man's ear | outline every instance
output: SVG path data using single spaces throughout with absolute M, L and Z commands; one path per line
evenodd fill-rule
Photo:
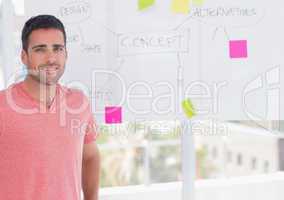
M 27 66 L 28 59 L 28 55 L 26 51 L 23 49 L 22 48 L 21 55 L 21 59 L 23 64 Z

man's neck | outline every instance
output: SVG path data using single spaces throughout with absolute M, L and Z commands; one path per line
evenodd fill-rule
M 41 83 L 38 81 L 28 76 L 27 76 L 25 80 L 24 81 L 24 87 L 27 92 L 35 99 L 37 100 L 42 104 L 43 104 L 48 107 L 50 106 L 56 94 L 56 84 L 49 85 L 47 84 Z

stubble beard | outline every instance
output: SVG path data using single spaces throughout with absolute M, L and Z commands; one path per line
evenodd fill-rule
M 44 70 L 28 70 L 28 76 L 33 80 L 39 83 L 40 84 L 48 86 L 56 85 L 59 81 L 59 80 L 62 76 L 64 72 L 65 68 L 65 66 L 61 67 L 58 67 L 57 73 L 55 77 L 48 77 L 48 72 L 47 72 Z

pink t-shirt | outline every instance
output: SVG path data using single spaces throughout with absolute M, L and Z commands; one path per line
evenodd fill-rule
M 23 87 L 23 82 L 11 85 L 7 90 L 0 91 L 0 199 L 7 200 L 79 200 L 81 191 L 82 150 L 84 144 L 95 141 L 97 134 L 96 128 L 89 102 L 82 92 L 57 85 L 56 95 L 50 108 L 42 108 L 39 103 L 28 94 Z

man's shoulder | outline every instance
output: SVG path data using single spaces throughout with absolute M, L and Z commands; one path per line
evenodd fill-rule
M 7 89 L 2 89 L 4 90 L 0 90 L 0 107 L 2 105 L 3 106 L 4 101 L 5 103 L 6 97 Z
M 18 84 L 13 84 L 7 87 L 8 88 L 2 89 L 0 91 L 0 110 L 1 110 L 7 106 L 9 104 L 7 103 L 9 100 L 13 100 L 13 99 L 15 95 L 15 86 Z
M 7 89 L 4 89 L 0 90 L 0 98 L 3 98 L 5 96 Z
M 14 92 L 16 85 L 17 87 L 18 83 L 13 83 L 15 84 L 12 84 L 6 88 L 5 89 L 1 89 L 0 92 L 0 100 L 3 101 L 9 97 L 10 96 L 14 95 L 15 90 Z

